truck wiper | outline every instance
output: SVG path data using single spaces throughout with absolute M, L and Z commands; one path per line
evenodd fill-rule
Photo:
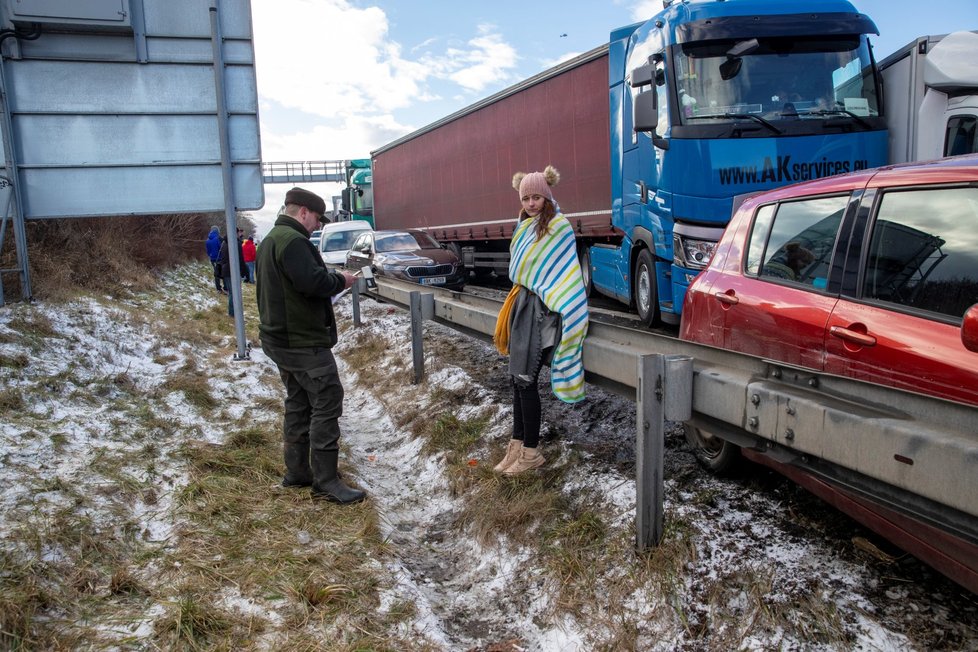
M 851 118 L 868 130 L 872 129 L 872 125 L 857 114 L 845 109 L 827 109 L 822 110 L 802 112 L 797 115 L 816 116 L 839 115 L 841 114 Z
M 719 118 L 732 119 L 748 119 L 753 120 L 763 125 L 776 134 L 780 135 L 784 132 L 765 119 L 753 114 L 743 113 L 720 113 L 716 114 L 697 116 L 690 116 L 688 119 L 694 120 L 699 119 L 715 119 Z

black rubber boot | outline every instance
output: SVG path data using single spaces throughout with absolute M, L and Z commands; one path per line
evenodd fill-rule
M 310 466 L 309 449 L 309 443 L 295 444 L 284 443 L 284 458 L 286 470 L 282 483 L 282 487 L 312 487 L 312 471 Z
M 345 504 L 358 503 L 366 498 L 365 492 L 346 486 L 338 476 L 337 470 L 338 458 L 338 451 L 314 451 L 311 458 L 313 475 L 312 494 L 313 498 L 324 499 L 332 503 Z

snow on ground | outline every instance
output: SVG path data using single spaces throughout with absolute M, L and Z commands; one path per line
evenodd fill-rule
M 774 609 L 805 609 L 807 604 L 828 603 L 855 650 L 923 650 L 914 640 L 951 641 L 949 649 L 978 650 L 978 621 L 973 598 L 925 572 L 909 582 L 885 576 L 885 568 L 840 550 L 848 541 L 828 528 L 807 530 L 786 516 L 785 504 L 795 492 L 778 486 L 772 491 L 712 478 L 699 471 L 674 431 L 667 446 L 666 519 L 692 527 L 696 551 L 679 578 L 681 604 L 665 604 L 654 586 L 638 586 L 622 604 L 606 605 L 601 585 L 595 587 L 589 611 L 579 618 L 560 611 L 554 603 L 554 587 L 533 553 L 499 536 L 486 543 L 453 526 L 464 498 L 453 494 L 442 457 L 422 454 L 422 442 L 397 426 L 391 414 L 429 400 L 418 388 L 408 387 L 392 396 L 377 396 L 359 384 L 342 357 L 350 348 L 349 297 L 336 304 L 347 327 L 337 351 L 347 393 L 342 421 L 345 466 L 376 508 L 394 556 L 378 562 L 394 580 L 381 598 L 382 610 L 405 600 L 416 607 L 414 620 L 404 627 L 414 638 L 443 650 L 473 650 L 519 638 L 518 646 L 497 649 L 552 651 L 592 650 L 599 612 L 610 608 L 635 631 L 630 647 L 643 650 L 711 649 L 711 634 L 696 631 L 708 618 L 743 630 L 738 650 L 832 649 L 785 630 L 752 628 L 751 601 L 745 590 L 730 588 L 746 572 L 760 571 L 765 578 L 764 601 Z M 29 371 L 2 367 L 3 386 L 28 388 L 30 399 L 22 410 L 46 418 L 47 432 L 31 431 L 22 419 L 0 419 L 0 533 L 11 533 L 7 517 L 30 503 L 54 511 L 65 494 L 37 492 L 39 484 L 70 478 L 80 491 L 95 492 L 100 477 L 87 469 L 108 450 L 133 446 L 113 412 L 113 383 L 134 383 L 149 394 L 160 386 L 168 370 L 193 362 L 209 370 L 213 393 L 228 399 L 226 409 L 234 413 L 261 399 L 281 396 L 274 366 L 255 343 L 249 362 L 233 360 L 234 342 L 226 337 L 211 350 L 175 342 L 155 330 L 151 317 L 136 321 L 108 302 L 85 299 L 62 305 L 16 305 L 0 308 L 0 356 L 30 356 Z M 554 463 L 579 446 L 581 462 L 568 475 L 563 492 L 598 504 L 611 531 L 633 537 L 636 483 L 620 447 L 633 444 L 634 404 L 592 388 L 588 406 L 569 408 L 547 402 L 544 429 L 558 435 L 544 449 Z M 437 324 L 425 324 L 427 344 L 442 351 L 456 346 L 466 357 L 436 366 L 427 379 L 427 387 L 451 388 L 472 398 L 463 410 L 492 409 L 489 449 L 482 464 L 501 451 L 508 438 L 509 396 L 504 386 L 486 381 L 500 357 L 488 344 L 472 341 L 459 346 L 461 336 Z M 133 515 L 148 541 L 164 541 L 173 534 L 172 498 L 185 481 L 185 472 L 161 440 L 156 469 L 168 480 L 152 501 L 135 501 Z M 364 328 L 386 339 L 388 357 L 410 358 L 409 321 L 405 312 L 367 300 L 362 306 Z M 171 309 L 174 300 L 202 310 L 225 300 L 211 292 L 187 290 L 186 276 L 167 275 L 157 298 L 134 301 L 146 314 Z M 222 432 L 201 422 L 187 402 L 171 392 L 165 418 L 195 428 L 207 441 L 221 442 Z M 56 345 L 14 339 L 14 321 L 46 318 L 58 336 Z M 699 600 L 716 591 L 729 592 L 720 614 L 706 614 Z M 101 402 L 73 401 L 73 389 L 101 384 Z M 599 443 L 620 441 L 611 455 L 588 445 L 588 435 Z M 55 445 L 70 451 L 56 467 L 47 463 Z M 908 628 L 941 628 L 944 633 L 910 637 Z M 619 578 L 632 572 L 636 557 L 617 563 Z M 112 519 L 112 510 L 91 512 L 93 519 Z M 618 415 L 594 421 L 593 414 Z M 843 518 L 829 510 L 829 522 Z M 242 602 L 243 611 L 259 608 Z

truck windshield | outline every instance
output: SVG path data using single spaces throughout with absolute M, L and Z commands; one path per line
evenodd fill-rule
M 864 126 L 869 124 L 862 118 L 879 116 L 875 79 L 867 42 L 858 38 L 809 38 L 796 36 L 683 44 L 677 47 L 674 63 L 680 118 L 684 124 L 738 120 L 748 117 L 757 117 L 774 124 L 780 121 L 850 119 Z

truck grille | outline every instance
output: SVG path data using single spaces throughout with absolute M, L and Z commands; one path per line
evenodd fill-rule
M 433 266 L 412 266 L 406 268 L 405 273 L 408 276 L 414 278 L 434 276 L 446 276 L 451 274 L 454 270 L 454 266 L 450 264 L 444 264 Z

